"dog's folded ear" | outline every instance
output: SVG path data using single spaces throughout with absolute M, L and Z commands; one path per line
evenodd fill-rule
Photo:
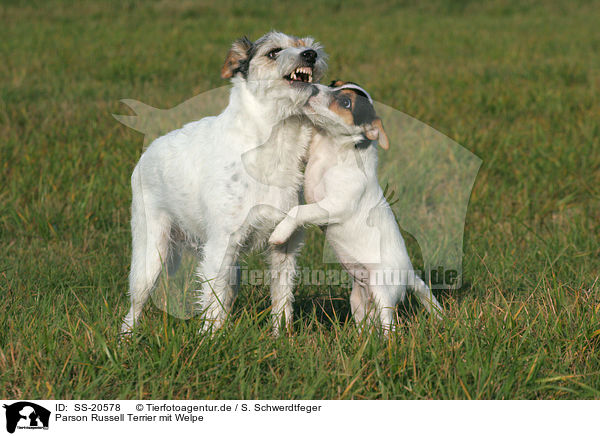
M 234 42 L 226 57 L 224 64 L 221 71 L 221 76 L 224 80 L 232 77 L 240 71 L 245 76 L 247 73 L 250 54 L 253 44 L 246 36 L 244 36 Z
M 372 123 L 366 125 L 364 135 L 370 140 L 378 140 L 380 146 L 385 150 L 389 149 L 389 141 L 384 129 L 383 124 L 380 118 L 376 118 Z
M 334 80 L 329 84 L 329 88 L 330 87 L 334 88 L 339 87 L 347 83 L 340 80 Z

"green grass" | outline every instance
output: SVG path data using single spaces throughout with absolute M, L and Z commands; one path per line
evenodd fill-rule
M 600 398 L 600 95 L 600 44 L 598 2 L 548 2 L 544 7 L 533 2 L 404 2 L 400 7 L 381 0 L 366 6 L 352 0 L 325 4 L 264 2 L 251 6 L 228 0 L 217 2 L 3 2 L 0 12 L 0 398 L 368 398 L 399 399 Z M 320 286 L 304 287 L 297 291 L 295 335 L 274 340 L 268 327 L 268 289 L 244 287 L 228 326 L 213 338 L 198 335 L 198 319 L 182 320 L 168 316 L 150 304 L 132 342 L 121 347 L 117 339 L 118 326 L 127 309 L 126 291 L 130 248 L 129 217 L 130 198 L 129 177 L 141 151 L 143 137 L 114 121 L 110 113 L 128 113 L 118 100 L 132 97 L 161 108 L 172 107 L 199 93 L 223 85 L 218 73 L 230 41 L 246 33 L 254 39 L 272 28 L 299 35 L 311 34 L 324 43 L 331 57 L 328 79 L 339 78 L 363 83 L 375 99 L 423 121 L 474 152 L 483 160 L 468 209 L 464 246 L 464 287 L 441 297 L 448 313 L 444 322 L 433 323 L 417 303 L 399 307 L 399 332 L 388 339 L 360 334 L 348 319 L 349 303 L 345 288 Z M 301 267 L 319 267 L 322 233 L 312 229 L 300 260 Z M 244 260 L 251 267 L 265 266 L 259 254 Z M 409 246 L 417 258 L 414 240 Z

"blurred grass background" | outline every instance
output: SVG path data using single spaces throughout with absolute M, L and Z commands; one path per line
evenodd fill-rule
M 0 302 L 0 398 L 236 398 L 600 398 L 600 243 L 600 97 L 599 2 L 468 1 L 390 2 L 259 2 L 250 5 L 232 1 L 71 2 L 3 1 L 0 7 Z M 433 323 L 418 305 L 405 304 L 399 310 L 399 333 L 388 340 L 359 334 L 348 318 L 347 290 L 334 287 L 299 288 L 296 306 L 298 317 L 293 338 L 272 339 L 267 321 L 268 291 L 263 287 L 243 287 L 228 328 L 212 339 L 197 334 L 197 320 L 180 321 L 150 306 L 132 343 L 120 347 L 116 332 L 128 305 L 126 295 L 130 245 L 130 174 L 141 152 L 142 136 L 116 122 L 110 113 L 128 113 L 118 100 L 131 97 L 160 108 L 170 108 L 204 91 L 224 85 L 218 74 L 230 42 L 245 34 L 254 39 L 273 28 L 295 35 L 312 35 L 324 44 L 330 56 L 328 79 L 342 78 L 363 84 L 377 100 L 425 122 L 477 154 L 484 161 L 473 189 L 465 230 L 464 287 L 442 297 L 449 316 L 442 323 Z M 312 228 L 299 266 L 321 268 L 322 233 Z M 259 255 L 250 255 L 245 264 L 255 267 L 265 266 Z

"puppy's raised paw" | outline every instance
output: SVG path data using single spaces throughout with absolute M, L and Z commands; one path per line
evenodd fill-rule
M 278 224 L 269 239 L 269 243 L 273 245 L 281 245 L 285 243 L 293 233 L 295 229 L 295 224 L 291 223 L 286 219 Z

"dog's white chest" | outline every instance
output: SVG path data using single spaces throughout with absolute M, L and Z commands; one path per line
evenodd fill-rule
M 326 173 L 331 167 L 336 165 L 337 161 L 337 157 L 333 150 L 330 150 L 329 145 L 326 140 L 318 133 L 314 135 L 309 148 L 309 158 L 304 175 L 304 195 L 307 203 L 313 203 L 321 201 L 327 194 L 323 181 Z

